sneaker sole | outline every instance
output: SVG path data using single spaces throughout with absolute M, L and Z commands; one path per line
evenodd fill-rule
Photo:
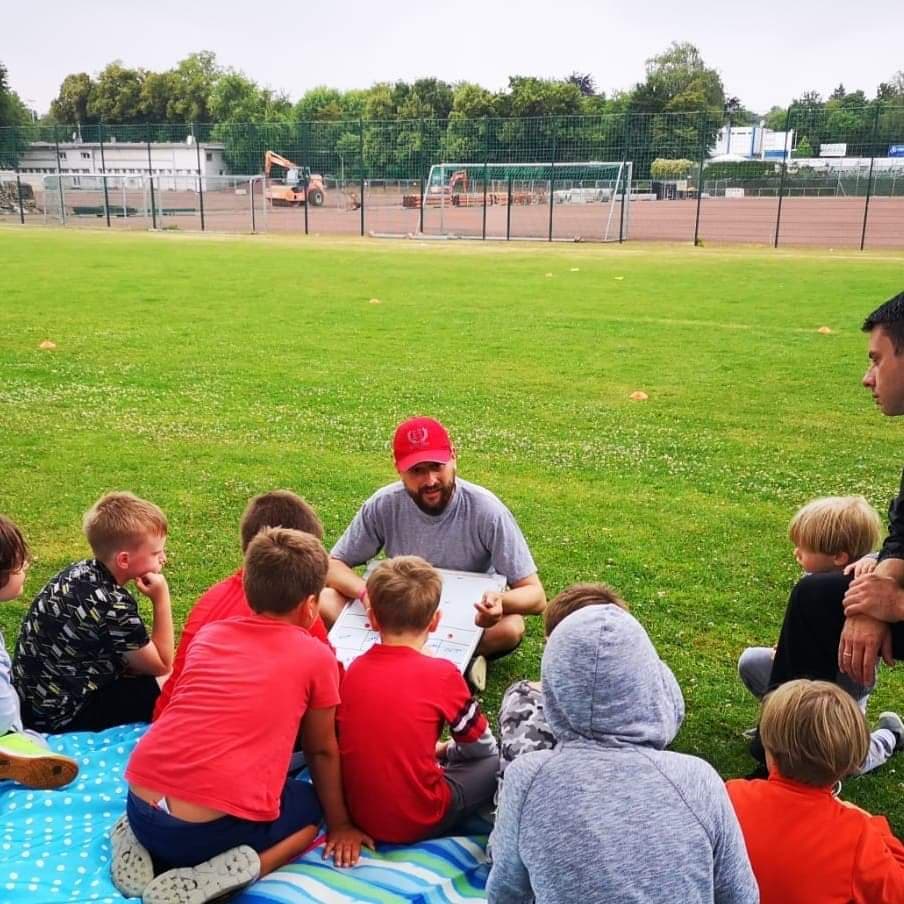
M 473 659 L 467 671 L 467 679 L 472 688 L 478 692 L 482 692 L 486 690 L 487 667 L 486 660 L 483 656 L 478 656 Z
M 78 764 L 73 760 L 64 756 L 50 753 L 38 756 L 24 756 L 0 750 L 0 780 L 13 780 L 26 787 L 42 790 L 59 788 L 72 782 L 78 773 Z
M 111 877 L 115 887 L 126 898 L 140 898 L 154 877 L 153 863 L 149 852 L 139 843 L 124 815 L 114 826 L 111 832 L 111 843 L 113 854 L 110 866 Z
M 172 869 L 155 878 L 144 890 L 142 897 L 144 904 L 204 904 L 248 886 L 258 878 L 260 870 L 260 861 L 256 852 L 248 846 L 243 845 L 216 856 L 195 867 Z

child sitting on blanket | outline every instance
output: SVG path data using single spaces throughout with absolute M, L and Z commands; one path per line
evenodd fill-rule
M 380 562 L 366 582 L 371 621 L 382 639 L 350 664 L 343 682 L 338 724 L 344 786 L 349 809 L 356 824 L 380 841 L 408 843 L 453 832 L 459 822 L 492 801 L 498 762 L 496 742 L 462 675 L 450 661 L 425 654 L 422 648 L 438 624 L 442 580 L 437 571 L 419 556 L 400 556 Z M 447 723 L 453 739 L 445 744 L 437 743 Z
M 839 780 L 858 771 L 870 741 L 865 718 L 849 694 L 833 683 L 800 679 L 787 682 L 765 697 L 759 728 L 769 771 L 768 780 L 731 780 L 726 786 L 742 828 L 763 904 L 849 904 L 900 904 L 904 899 L 904 845 L 892 835 L 888 822 L 836 797 Z
M 510 686 L 503 695 L 499 715 L 500 741 L 500 778 L 511 761 L 520 755 L 538 750 L 554 748 L 556 741 L 543 714 L 542 685 L 538 682 L 522 680 Z M 576 583 L 561 592 L 549 603 L 545 615 L 545 631 L 547 639 L 562 620 L 570 614 L 589 605 L 614 605 L 627 611 L 627 605 L 605 583 Z
M 50 580 L 34 600 L 22 624 L 13 663 L 13 679 L 21 698 L 24 725 L 44 731 L 94 731 L 149 719 L 160 689 L 156 678 L 170 671 L 173 651 L 173 629 L 168 585 L 161 572 L 166 560 L 167 519 L 156 505 L 123 491 L 103 496 L 84 516 L 84 530 L 95 557 L 72 564 Z M 150 637 L 139 613 L 137 602 L 125 587 L 130 580 L 153 604 L 153 625 Z
M 801 508 L 794 516 L 789 527 L 789 537 L 794 546 L 794 557 L 806 573 L 849 572 L 856 576 L 873 572 L 879 563 L 871 552 L 880 544 L 881 518 L 863 496 L 817 498 Z M 867 754 L 858 772 L 862 774 L 878 767 L 904 746 L 904 723 L 896 713 L 886 711 L 880 715 L 877 727 L 872 733 Z M 769 688 L 775 649 L 771 647 L 747 647 L 738 660 L 738 675 L 749 691 L 760 700 Z M 865 714 L 874 683 L 864 688 L 839 671 L 835 682 L 854 698 Z
M 738 824 L 719 775 L 702 759 L 665 750 L 676 734 L 685 711 L 681 691 L 669 668 L 662 662 L 642 626 L 628 612 L 616 605 L 590 605 L 565 617 L 549 638 L 542 659 L 544 712 L 557 743 L 555 748 L 520 755 L 506 770 L 492 837 L 493 863 L 487 886 L 488 904 L 639 902 L 650 904 L 757 904 L 758 894 Z
M 249 616 L 253 614 L 243 589 L 243 571 L 241 568 L 231 576 L 213 586 L 198 599 L 187 619 L 176 651 L 171 674 L 164 685 L 154 708 L 153 718 L 157 719 L 165 709 L 180 681 L 188 651 L 200 629 L 211 622 L 238 616 Z M 282 527 L 306 532 L 322 540 L 323 530 L 317 515 L 310 505 L 294 493 L 286 490 L 277 490 L 255 496 L 248 504 L 239 523 L 242 555 L 258 532 L 265 527 Z M 311 635 L 328 644 L 326 630 L 319 612 L 308 630 Z
M 21 718 L 19 697 L 10 680 L 11 665 L 2 634 L 0 632 L 0 780 L 14 780 L 28 787 L 48 789 L 62 786 L 72 781 L 78 773 L 78 765 L 73 759 L 49 752 L 40 734 L 25 731 Z M 30 562 L 28 547 L 18 527 L 5 516 L 0 515 L 0 602 L 12 601 L 20 596 Z
M 113 879 L 127 878 L 130 894 L 141 894 L 145 902 L 177 900 L 180 893 L 206 883 L 204 894 L 220 894 L 285 864 L 311 844 L 323 814 L 328 828 L 326 851 L 342 867 L 358 862 L 361 844 L 372 845 L 371 839 L 351 824 L 343 798 L 334 713 L 339 700 L 339 673 L 333 653 L 306 631 L 317 617 L 318 595 L 324 583 L 329 559 L 320 541 L 312 535 L 285 528 L 264 528 L 249 544 L 245 558 L 243 586 L 253 614 L 214 622 L 201 629 L 188 650 L 183 673 L 168 706 L 136 746 L 125 771 L 129 786 L 126 826 L 114 840 Z M 306 759 L 315 784 L 285 778 L 300 722 Z M 135 847 L 135 839 L 157 862 L 174 868 L 150 881 L 147 859 Z

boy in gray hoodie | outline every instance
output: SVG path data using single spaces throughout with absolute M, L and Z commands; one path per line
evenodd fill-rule
M 524 754 L 508 766 L 491 843 L 494 859 L 487 886 L 489 904 L 618 902 L 644 904 L 757 904 L 759 895 L 739 827 L 720 777 L 704 760 L 663 749 L 676 735 L 685 711 L 681 691 L 669 668 L 661 661 L 642 626 L 630 614 L 614 606 L 591 606 L 567 616 L 550 637 L 541 663 L 546 718 L 558 743 L 555 749 Z

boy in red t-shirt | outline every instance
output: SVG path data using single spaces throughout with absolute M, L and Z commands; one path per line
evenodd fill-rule
M 870 738 L 866 720 L 853 698 L 834 683 L 801 679 L 784 683 L 765 698 L 759 728 L 769 771 L 769 780 L 731 780 L 726 787 L 738 818 L 763 904 L 900 904 L 904 899 L 904 845 L 892 835 L 885 817 L 875 816 L 836 796 L 840 779 L 857 772 L 865 757 Z
M 451 662 L 422 653 L 429 634 L 437 628 L 442 581 L 438 572 L 418 556 L 402 556 L 380 562 L 366 583 L 371 619 L 382 640 L 350 664 L 343 682 L 338 727 L 345 795 L 354 822 L 379 841 L 405 843 L 451 833 L 459 821 L 493 800 L 498 764 L 497 744 L 476 701 L 471 696 L 465 680 Z M 438 743 L 444 727 L 448 723 L 453 739 L 445 744 Z
M 129 786 L 127 813 L 130 830 L 155 861 L 172 867 L 138 891 L 147 903 L 191 898 L 206 901 L 269 872 L 301 853 L 311 843 L 323 814 L 329 827 L 326 850 L 341 867 L 357 862 L 362 844 L 373 844 L 370 838 L 351 824 L 343 798 L 335 722 L 339 683 L 337 664 L 329 649 L 309 635 L 328 566 L 327 554 L 317 538 L 293 529 L 265 528 L 251 541 L 246 552 L 243 582 L 252 615 L 216 621 L 199 631 L 187 654 L 181 679 L 165 711 L 138 743 L 125 770 Z M 314 784 L 285 779 L 299 725 Z M 114 835 L 114 876 L 125 845 Z
M 251 616 L 253 612 L 246 598 L 243 586 L 243 571 L 241 567 L 236 573 L 209 588 L 195 603 L 184 626 L 173 663 L 171 674 L 162 689 L 155 705 L 152 718 L 156 720 L 167 706 L 180 680 L 188 650 L 202 627 L 212 622 L 238 616 Z M 250 500 L 241 518 L 240 533 L 242 555 L 259 531 L 266 527 L 282 527 L 306 532 L 322 540 L 323 536 L 322 526 L 313 508 L 299 496 L 289 490 L 275 490 L 257 496 Z M 328 644 L 327 632 L 319 612 L 308 633 Z

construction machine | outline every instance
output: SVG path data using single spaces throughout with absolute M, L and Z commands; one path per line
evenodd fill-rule
M 265 155 L 264 166 L 264 175 L 269 177 L 273 164 L 286 170 L 285 184 L 268 184 L 265 196 L 273 206 L 300 206 L 310 202 L 311 206 L 318 207 L 323 205 L 325 196 L 324 186 L 321 174 L 312 174 L 309 167 L 302 167 L 275 152 L 268 150 Z

